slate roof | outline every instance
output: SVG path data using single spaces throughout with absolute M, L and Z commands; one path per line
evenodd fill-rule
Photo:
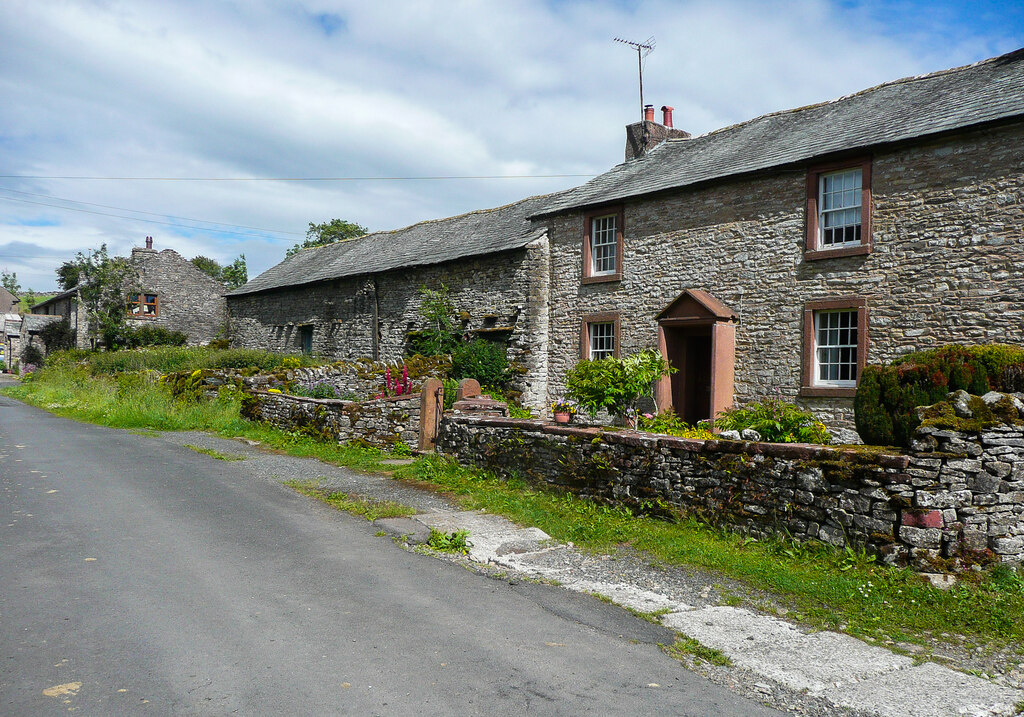
M 829 102 L 770 114 L 690 139 L 670 139 L 643 156 L 617 166 L 547 205 L 535 216 L 545 216 L 580 207 L 621 200 L 663 190 L 809 160 L 840 152 L 894 143 L 1024 114 L 1024 48 L 968 66 L 893 81 Z
M 381 272 L 400 268 L 430 265 L 475 256 L 523 248 L 543 234 L 545 230 L 531 225 L 527 218 L 539 212 L 545 203 L 558 194 L 533 197 L 493 209 L 477 211 L 449 218 L 421 222 L 402 229 L 368 234 L 358 238 L 320 247 L 302 250 L 227 295 L 236 296 L 327 280 Z
M 29 310 L 34 313 L 39 308 L 47 306 L 61 299 L 78 293 L 79 287 L 77 285 L 70 289 L 52 294 L 46 299 L 37 303 Z

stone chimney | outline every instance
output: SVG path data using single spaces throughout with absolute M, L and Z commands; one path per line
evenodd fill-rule
M 626 138 L 625 157 L 626 161 L 642 156 L 668 139 L 688 139 L 691 135 L 687 132 L 674 128 L 672 122 L 673 107 L 667 106 L 662 106 L 663 120 L 663 125 L 654 121 L 654 105 L 644 105 L 644 120 L 626 126 Z
M 145 240 L 145 248 L 151 250 L 153 249 L 153 237 L 149 236 L 147 236 Z

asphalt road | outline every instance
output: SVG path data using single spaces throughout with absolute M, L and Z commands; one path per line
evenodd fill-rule
M 68 714 L 419 715 L 529 714 L 646 715 L 777 715 L 691 673 L 657 649 L 672 635 L 613 606 L 556 587 L 488 578 L 453 564 L 403 550 L 361 519 L 337 512 L 295 493 L 242 462 L 218 461 L 159 439 L 72 422 L 0 397 L 0 715 Z

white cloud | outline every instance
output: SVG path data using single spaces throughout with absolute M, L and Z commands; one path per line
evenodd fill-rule
M 599 173 L 621 160 L 624 126 L 638 115 L 635 55 L 610 39 L 657 37 L 657 48 L 645 64 L 646 101 L 675 106 L 676 125 L 700 133 L 768 112 L 828 99 L 890 79 L 970 62 L 1021 45 L 1021 35 L 994 16 L 987 25 L 964 27 L 959 15 L 930 11 L 917 23 L 913 4 L 899 4 L 899 27 L 886 21 L 895 11 L 872 0 L 860 5 L 812 0 L 789 2 L 508 2 L 287 2 L 62 0 L 43 3 L 17 0 L 0 4 L 0 139 L 6 175 L 239 177 L 388 176 Z M 341 216 L 379 230 L 497 204 L 575 184 L 582 180 L 459 180 L 392 182 L 169 182 L 0 179 L 0 264 L 16 269 L 24 286 L 50 287 L 58 259 L 105 241 L 120 253 L 149 235 L 189 256 L 200 253 L 225 261 L 245 251 L 253 274 L 276 262 L 310 223 Z M 164 214 L 296 232 L 271 238 L 220 234 L 13 202 L 6 188 Z M 25 226 L 41 219 L 58 220 L 57 226 Z M 120 213 L 76 204 L 89 211 Z

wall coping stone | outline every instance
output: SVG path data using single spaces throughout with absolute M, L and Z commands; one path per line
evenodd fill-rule
M 392 396 L 369 399 L 365 401 L 348 401 L 341 399 L 318 398 L 301 396 L 279 392 L 274 392 L 256 389 L 253 389 L 249 392 L 256 395 L 285 398 L 299 402 L 303 402 L 321 405 L 343 406 L 346 405 L 361 405 L 378 403 L 399 402 L 414 399 L 419 402 L 421 396 L 420 393 L 411 393 L 400 396 Z

